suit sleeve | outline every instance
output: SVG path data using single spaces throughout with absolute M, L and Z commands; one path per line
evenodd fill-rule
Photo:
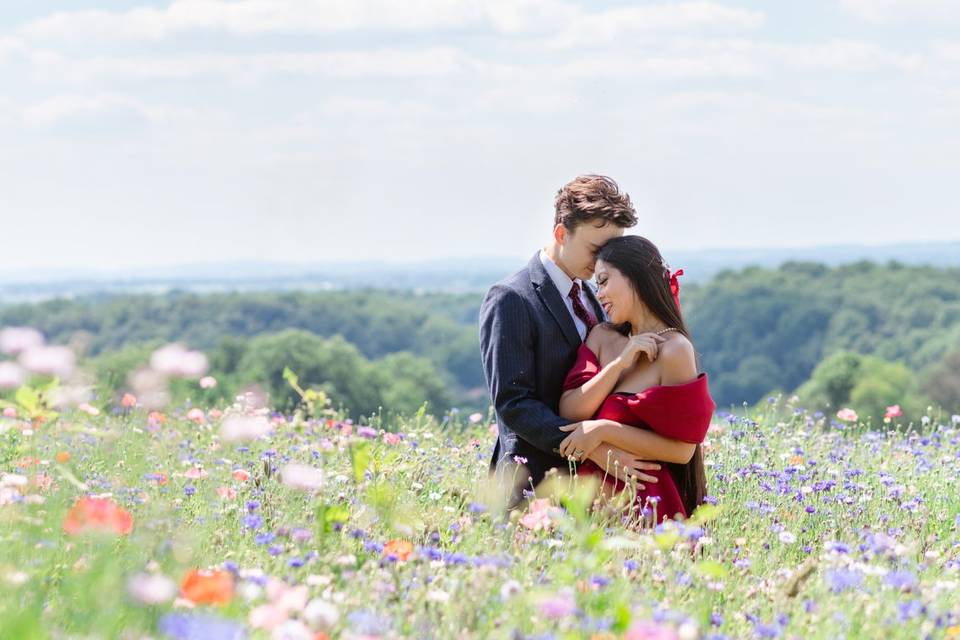
M 493 403 L 501 421 L 519 436 L 534 446 L 550 454 L 557 455 L 561 441 L 568 435 L 557 428 L 571 422 L 559 416 L 536 395 L 535 327 L 531 319 L 528 305 L 517 292 L 503 285 L 495 285 L 487 293 L 480 310 L 480 344 L 484 371 Z

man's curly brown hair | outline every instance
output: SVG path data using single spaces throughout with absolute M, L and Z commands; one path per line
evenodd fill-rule
M 555 199 L 555 224 L 563 224 L 566 229 L 573 231 L 581 224 L 598 220 L 624 228 L 631 227 L 637 224 L 637 216 L 628 194 L 621 192 L 616 182 L 607 176 L 589 174 L 579 176 L 562 187 L 558 192 Z

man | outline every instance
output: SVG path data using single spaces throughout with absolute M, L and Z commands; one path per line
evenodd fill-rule
M 569 463 L 559 455 L 559 444 L 568 434 L 558 428 L 571 423 L 557 414 L 564 378 L 576 359 L 577 350 L 591 328 L 605 316 L 586 280 L 592 277 L 597 249 L 609 239 L 623 234 L 624 229 L 636 225 L 637 217 L 630 199 L 609 177 L 583 174 L 558 190 L 552 240 L 521 270 L 490 288 L 480 309 L 481 354 L 488 388 L 495 408 L 499 432 L 490 467 L 500 479 L 515 482 L 507 507 L 512 509 L 523 501 L 523 490 L 535 487 L 552 467 L 565 472 Z M 622 477 L 627 471 L 643 482 L 657 481 L 642 471 L 658 468 L 656 464 L 645 462 L 631 454 L 602 444 L 588 458 Z

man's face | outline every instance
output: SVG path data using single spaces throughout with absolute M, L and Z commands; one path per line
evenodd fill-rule
M 592 278 L 596 260 L 596 253 L 602 245 L 612 238 L 622 236 L 624 232 L 623 228 L 616 225 L 600 221 L 581 224 L 573 231 L 563 228 L 558 241 L 560 245 L 559 256 L 559 266 L 572 278 L 579 278 L 583 280 L 588 280 Z

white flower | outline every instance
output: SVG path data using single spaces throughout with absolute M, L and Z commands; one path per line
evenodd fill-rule
M 291 619 L 284 622 L 273 629 L 271 636 L 271 640 L 313 640 L 314 634 L 303 623 L 298 620 Z
M 168 344 L 152 353 L 150 360 L 150 367 L 156 372 L 174 377 L 193 378 L 201 377 L 206 373 L 208 366 L 207 357 L 201 352 L 187 350 L 182 344 Z
M 284 466 L 281 470 L 281 477 L 284 484 L 298 489 L 309 490 L 319 490 L 323 485 L 324 478 L 322 470 L 317 468 L 301 464 L 291 463 Z
M 22 367 L 13 362 L 4 361 L 0 363 L 0 389 L 12 389 L 17 388 L 24 384 L 25 380 L 25 373 Z
M 20 353 L 19 362 L 24 368 L 34 373 L 67 378 L 73 372 L 75 365 L 75 356 L 72 350 L 64 346 L 37 346 Z
M 426 596 L 427 601 L 442 604 L 446 604 L 449 600 L 450 597 L 448 593 L 442 590 L 435 589 L 429 591 Z
M 153 605 L 171 601 L 176 596 L 178 589 L 176 584 L 169 578 L 161 574 L 138 573 L 130 578 L 127 585 L 128 593 L 132 599 L 144 604 Z
M 521 591 L 521 586 L 518 581 L 511 579 L 506 582 L 501 586 L 500 593 L 501 599 L 505 601 L 510 599 Z
M 0 330 L 0 351 L 9 355 L 16 355 L 28 350 L 42 346 L 44 343 L 44 337 L 40 332 L 32 328 L 26 327 L 8 327 Z
M 264 416 L 252 416 L 232 414 L 223 419 L 219 432 L 221 440 L 232 443 L 252 440 L 270 432 L 272 428 L 270 421 Z
M 791 544 L 795 543 L 797 539 L 795 535 L 788 531 L 782 531 L 779 535 L 780 541 L 786 544 Z
M 310 626 L 312 628 L 317 631 L 329 631 L 338 623 L 340 616 L 338 608 L 332 603 L 319 598 L 315 598 L 308 603 L 303 611 L 303 617 Z

